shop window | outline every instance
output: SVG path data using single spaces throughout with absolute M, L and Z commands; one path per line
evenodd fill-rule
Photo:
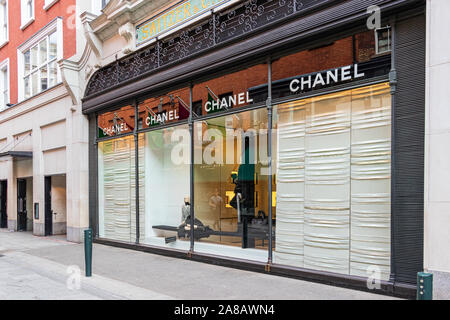
M 301 51 L 284 56 L 273 61 L 272 66 L 272 98 L 274 99 L 302 94 L 373 77 L 387 75 L 390 70 L 390 60 L 389 56 L 376 56 L 376 41 L 373 31 L 369 31 L 360 33 L 337 40 L 325 45 Z
M 381 54 L 392 51 L 391 50 L 391 28 L 389 27 L 384 27 L 386 28 L 382 28 L 375 30 L 376 46 L 376 54 Z
M 391 175 L 391 101 L 389 84 L 385 83 L 286 103 L 276 106 L 274 128 L 277 136 L 276 197 L 276 238 L 274 258 L 275 263 L 305 268 L 366 277 L 370 268 L 376 267 L 383 280 L 388 280 L 390 272 L 390 210 L 391 192 L 390 187 Z
M 141 242 L 157 246 L 165 246 L 189 251 L 190 241 L 185 229 L 186 221 L 189 221 L 190 211 L 190 138 L 188 124 L 178 126 L 150 131 L 139 135 L 139 165 L 140 209 L 144 210 L 145 220 L 144 228 L 141 234 Z
M 204 116 L 219 113 L 252 105 L 260 104 L 265 102 L 267 98 L 268 69 L 267 64 L 258 64 L 260 65 L 251 66 L 241 70 L 194 85 L 193 92 L 193 101 L 202 101 L 203 104 L 200 112 L 196 112 L 196 116 Z
M 194 167 L 195 219 L 194 225 L 196 246 L 195 251 L 266 262 L 267 258 L 267 252 L 269 236 L 268 221 L 268 192 L 267 128 L 268 122 L 266 109 L 259 109 L 197 122 L 194 127 L 194 151 L 195 163 Z
M 98 195 L 99 199 L 98 203 L 99 219 L 99 237 L 113 240 L 117 240 L 131 243 L 136 241 L 136 207 L 135 156 L 134 137 L 128 136 L 120 138 L 104 141 L 98 143 Z M 145 224 L 144 216 L 140 215 L 140 223 Z
M 126 106 L 116 110 L 103 113 L 98 116 L 98 138 L 102 138 L 115 136 L 129 133 L 134 131 L 135 121 L 135 108 L 132 106 Z
M 163 95 L 149 98 L 139 104 L 139 117 L 143 119 L 142 128 L 152 128 L 178 122 L 189 118 L 189 104 L 190 106 L 189 88 L 182 88 L 184 89 L 175 90 Z

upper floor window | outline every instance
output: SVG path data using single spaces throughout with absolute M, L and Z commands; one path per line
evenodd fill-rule
M 43 9 L 46 10 L 47 10 L 51 7 L 60 0 L 45 0 Z
M 92 3 L 92 13 L 96 14 L 97 15 L 101 15 L 102 13 L 102 11 L 101 10 L 111 1 L 109 0 L 93 0 Z
M 60 82 L 60 78 L 57 61 L 62 58 L 62 18 L 57 18 L 53 21 L 37 34 L 30 38 L 31 40 L 25 43 L 19 47 L 18 58 L 19 86 L 19 100 L 23 100 L 31 97 L 54 86 Z
M 57 36 L 55 31 L 53 33 L 41 40 L 40 42 L 24 53 L 24 95 L 25 99 L 32 96 L 53 86 L 57 83 L 57 66 L 56 62 L 57 58 Z
M 8 29 L 8 1 L 6 0 L 0 0 L 0 45 L 8 41 L 9 40 Z
M 34 0 L 21 0 L 21 29 L 23 29 L 27 26 L 32 22 L 34 21 Z
M 0 111 L 4 110 L 8 107 L 9 103 L 9 62 L 10 61 L 6 60 L 0 64 Z

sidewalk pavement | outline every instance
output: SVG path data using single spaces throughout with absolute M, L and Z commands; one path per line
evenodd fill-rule
M 62 236 L 44 237 L 37 237 L 25 232 L 11 232 L 0 230 L 0 300 L 7 299 L 179 299 L 243 299 L 256 300 L 277 299 L 300 300 L 319 299 L 323 300 L 336 299 L 360 300 L 395 299 L 391 297 L 293 279 L 233 269 L 186 260 L 167 257 L 136 251 L 94 244 L 93 253 L 93 276 L 89 278 L 84 277 L 84 249 L 82 244 L 76 244 L 65 241 Z

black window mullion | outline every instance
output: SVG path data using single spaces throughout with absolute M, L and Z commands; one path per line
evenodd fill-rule
M 193 103 L 193 85 L 191 82 L 190 86 L 189 109 L 189 121 L 190 143 L 190 222 L 191 226 L 190 231 L 190 246 L 189 255 L 193 255 L 195 243 L 194 238 L 194 232 L 195 232 L 194 228 L 195 216 L 194 218 L 195 213 L 194 206 L 195 202 L 194 201 L 194 136 L 193 107 L 192 109 Z
M 134 101 L 135 115 L 135 126 L 133 136 L 134 134 L 135 152 L 135 194 L 136 226 L 135 224 L 136 231 L 136 235 L 135 243 L 139 245 L 140 235 L 140 219 L 139 196 L 139 187 L 140 189 L 139 180 L 139 150 L 138 127 L 138 113 L 139 115 L 137 99 Z
M 273 112 L 272 97 L 272 62 L 270 56 L 268 59 L 268 97 L 266 102 L 268 115 L 268 147 L 267 145 L 268 151 L 267 150 L 268 158 L 268 173 L 269 177 L 268 182 L 268 227 L 269 231 L 268 242 L 268 265 L 270 266 L 273 262 L 273 234 L 272 230 L 273 226 L 272 197 L 272 191 L 273 187 L 272 182 L 272 128 L 273 124 L 272 122 L 273 118 L 272 114 Z

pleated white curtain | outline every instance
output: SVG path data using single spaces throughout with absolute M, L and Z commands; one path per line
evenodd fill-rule
M 99 143 L 99 190 L 99 222 L 100 236 L 109 239 L 118 240 L 128 242 L 134 242 L 136 238 L 136 209 L 135 200 L 136 198 L 134 137 L 128 136 L 129 137 L 120 138 Z M 141 235 L 144 235 L 144 210 L 140 205 L 140 224 Z M 144 181 L 142 172 L 139 177 L 139 183 L 143 186 Z M 144 195 L 140 194 L 141 201 L 144 199 Z M 138 146 L 143 149 L 143 143 Z M 139 166 L 143 166 L 142 160 Z
M 391 145 L 390 102 L 389 85 L 383 84 L 289 103 L 277 107 L 278 131 L 276 230 L 275 263 L 361 276 L 368 276 L 368 267 L 377 266 L 383 279 L 389 278 L 390 258 L 390 149 Z

